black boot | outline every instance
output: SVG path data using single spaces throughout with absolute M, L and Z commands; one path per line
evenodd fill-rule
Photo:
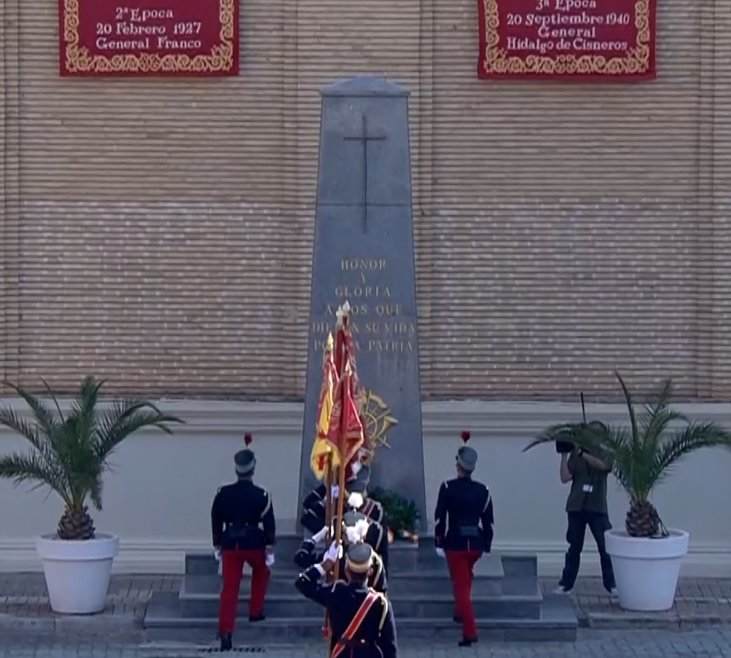
M 229 634 L 222 634 L 220 640 L 220 652 L 227 652 L 232 650 L 232 634 L 228 633 Z
M 462 640 L 458 642 L 458 646 L 461 647 L 469 647 L 478 642 L 478 638 L 463 638 Z

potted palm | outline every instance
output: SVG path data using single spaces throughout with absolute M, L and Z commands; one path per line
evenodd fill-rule
M 118 537 L 96 533 L 87 505 L 89 500 L 98 511 L 102 508 L 102 476 L 109 467 L 109 458 L 122 441 L 140 429 L 151 426 L 171 434 L 169 423 L 182 422 L 177 418 L 163 414 L 151 402 L 134 400 L 116 401 L 102 409 L 99 400 L 103 382 L 87 376 L 81 384 L 80 393 L 66 413 L 46 383 L 52 407 L 22 387 L 6 382 L 29 406 L 31 414 L 28 419 L 9 407 L 0 409 L 0 423 L 23 436 L 33 447 L 29 453 L 16 453 L 0 457 L 0 477 L 11 479 L 16 483 L 33 482 L 38 487 L 46 486 L 63 500 L 64 508 L 56 533 L 42 536 L 37 540 L 37 549 L 42 561 L 51 607 L 56 613 L 87 614 L 101 611 L 104 607 L 113 559 L 118 550 Z
M 615 373 L 622 390 L 628 413 L 629 427 L 614 427 L 598 422 L 555 425 L 547 429 L 542 436 L 527 446 L 527 450 L 542 442 L 567 441 L 580 448 L 599 450 L 612 465 L 613 473 L 628 496 L 630 504 L 625 521 L 625 530 L 610 530 L 605 534 L 607 551 L 612 558 L 620 605 L 628 610 L 657 611 L 670 609 L 674 601 L 681 561 L 688 551 L 689 535 L 686 531 L 666 528 L 650 499 L 652 492 L 681 458 L 699 449 L 717 446 L 731 446 L 731 434 L 714 423 L 692 421 L 669 406 L 673 383 L 668 379 L 660 390 L 638 415 L 631 395 L 620 374 Z

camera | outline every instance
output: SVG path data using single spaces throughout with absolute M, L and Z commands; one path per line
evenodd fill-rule
M 570 453 L 573 451 L 574 447 L 573 443 L 566 441 L 562 441 L 558 440 L 560 441 L 556 441 L 556 453 L 563 454 Z

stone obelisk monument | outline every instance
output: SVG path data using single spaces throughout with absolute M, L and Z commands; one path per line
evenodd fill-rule
M 336 308 L 347 300 L 352 308 L 352 328 L 357 350 L 358 375 L 362 385 L 376 394 L 371 406 L 375 414 L 387 414 L 399 421 L 387 434 L 388 445 L 378 449 L 370 486 L 386 487 L 417 503 L 423 529 L 426 525 L 417 316 L 415 286 L 407 90 L 379 77 L 360 77 L 341 81 L 322 89 L 322 102 L 316 219 L 313 255 L 307 377 L 301 467 L 301 492 L 309 490 L 315 483 L 308 463 L 315 432 L 317 404 L 321 385 L 323 348 L 329 330 L 334 330 Z

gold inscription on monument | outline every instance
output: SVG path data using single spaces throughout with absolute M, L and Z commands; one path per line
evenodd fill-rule
M 313 349 L 318 352 L 323 351 L 327 336 L 333 324 L 338 305 L 346 301 L 350 302 L 352 316 L 351 327 L 354 341 L 359 352 L 385 353 L 395 354 L 415 352 L 416 324 L 411 320 L 403 317 L 403 305 L 394 300 L 392 286 L 382 281 L 374 282 L 370 280 L 375 275 L 382 276 L 389 271 L 387 258 L 345 258 L 341 259 L 340 266 L 341 280 L 333 289 L 334 303 L 326 305 L 327 319 L 314 321 L 312 325 Z

